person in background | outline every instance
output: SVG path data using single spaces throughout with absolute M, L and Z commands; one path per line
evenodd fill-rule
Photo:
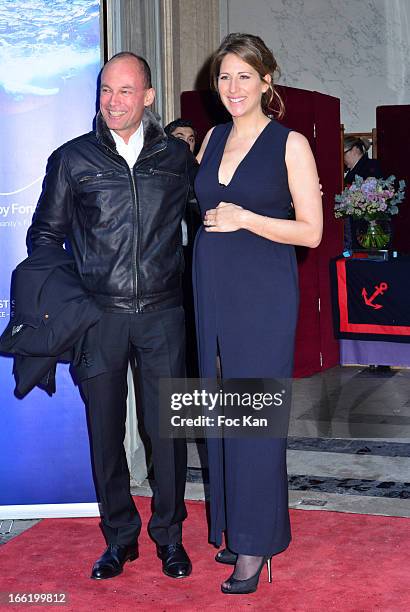
M 169 136 L 170 135 L 174 136 L 174 137 L 185 141 L 188 145 L 193 154 L 195 150 L 197 136 L 194 128 L 191 121 L 178 118 L 166 125 L 164 129 L 165 133 Z
M 350 185 L 353 181 L 356 175 L 365 179 L 369 177 L 374 177 L 378 178 L 382 177 L 381 167 L 377 159 L 369 158 L 367 151 L 368 151 L 371 145 L 370 141 L 365 138 L 360 138 L 353 136 L 346 136 L 344 140 L 344 162 L 346 170 L 344 181 L 345 186 Z
M 369 140 L 353 136 L 346 136 L 344 139 L 344 163 L 346 170 L 344 178 L 344 187 L 351 185 L 357 175 L 364 179 L 371 177 L 379 178 L 382 177 L 381 167 L 377 159 L 369 158 L 367 151 L 369 150 L 371 144 Z M 346 217 L 344 225 L 344 249 L 349 250 L 359 247 L 355 239 L 356 229 L 356 224 L 354 218 Z

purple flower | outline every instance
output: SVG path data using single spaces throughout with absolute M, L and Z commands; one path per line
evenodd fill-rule
M 399 188 L 396 192 L 394 185 L 395 177 L 392 176 L 387 179 L 377 179 L 374 177 L 370 177 L 364 180 L 360 177 L 356 176 L 352 184 L 346 187 L 342 193 L 335 196 L 335 215 L 338 217 L 349 215 L 360 217 L 373 214 L 380 212 L 390 215 L 397 214 L 398 210 L 397 205 L 403 201 L 405 184 L 403 180 L 399 182 Z
M 363 193 L 368 196 L 373 195 L 377 187 L 377 179 L 373 178 L 368 178 L 362 183 L 361 188 L 362 193 Z

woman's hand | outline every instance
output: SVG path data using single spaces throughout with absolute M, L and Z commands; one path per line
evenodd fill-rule
M 242 214 L 244 210 L 242 207 L 232 203 L 220 202 L 218 206 L 215 209 L 211 209 L 207 211 L 204 217 L 204 222 L 205 230 L 211 232 L 231 232 L 236 231 L 242 228 Z

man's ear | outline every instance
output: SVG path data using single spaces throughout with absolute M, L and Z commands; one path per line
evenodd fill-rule
M 145 107 L 152 105 L 155 99 L 155 89 L 153 88 L 148 88 L 145 93 L 144 104 Z

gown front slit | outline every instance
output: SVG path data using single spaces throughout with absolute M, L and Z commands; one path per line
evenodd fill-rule
M 218 233 L 206 232 L 202 226 L 195 241 L 193 273 L 200 375 L 205 378 L 214 378 L 216 374 L 216 355 L 219 350 L 222 378 L 288 378 L 292 376 L 294 347 L 298 302 L 297 266 L 293 246 L 274 242 L 245 230 Z M 286 465 L 286 440 L 282 438 L 211 438 L 207 440 L 209 468 L 211 525 L 210 540 L 219 546 L 225 531 L 227 545 L 232 551 L 241 554 L 270 556 L 287 548 L 291 538 L 288 505 L 288 489 Z M 232 127 L 232 123 L 215 126 L 200 165 L 195 185 L 202 216 L 222 201 L 234 203 L 258 214 L 287 220 L 291 202 L 285 160 L 286 141 L 290 130 L 271 119 L 237 168 L 229 184 L 225 186 L 218 182 L 218 173 L 226 142 Z

